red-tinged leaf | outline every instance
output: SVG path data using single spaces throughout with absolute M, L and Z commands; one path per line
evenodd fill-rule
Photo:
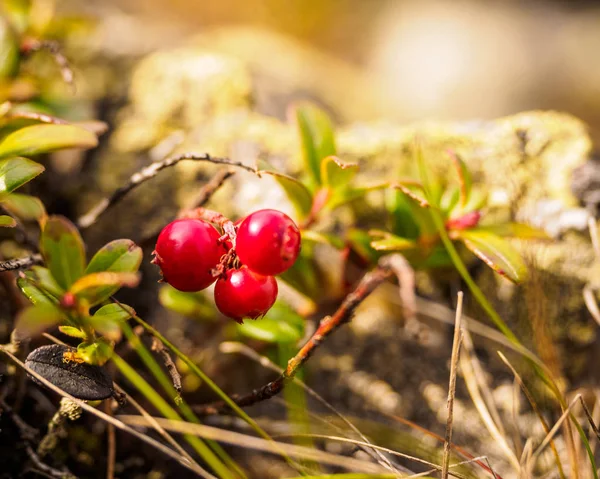
M 44 205 L 38 198 L 28 195 L 16 193 L 13 193 L 2 200 L 2 205 L 7 211 L 23 220 L 33 220 L 40 221 L 46 217 L 46 211 Z
M 458 175 L 460 191 L 460 204 L 463 209 L 468 203 L 470 198 L 472 184 L 472 178 L 470 172 L 467 167 L 463 160 L 453 151 L 448 151 Z
M 312 194 L 305 185 L 298 180 L 290 176 L 277 172 L 269 165 L 266 162 L 260 161 L 258 174 L 265 174 L 274 178 L 283 189 L 286 195 L 296 210 L 300 218 L 305 218 L 310 212 L 313 201 Z
M 332 122 L 327 114 L 321 109 L 312 103 L 304 102 L 300 102 L 292 107 L 292 116 L 295 120 L 299 131 L 305 168 L 309 176 L 310 188 L 314 189 L 323 184 L 322 181 L 320 168 L 321 162 L 326 156 L 334 156 L 336 153 L 336 148 Z
M 72 284 L 82 276 L 85 265 L 85 254 L 84 245 L 80 235 L 77 229 L 70 221 L 63 217 L 59 216 L 52 216 L 45 222 L 40 239 L 40 250 L 52 275 L 60 287 L 66 290 L 70 288 Z
M 43 172 L 45 169 L 42 165 L 26 158 L 15 157 L 0 161 L 0 195 L 4 195 L 12 192 L 25 184 Z
M 63 317 L 62 311 L 56 306 L 50 303 L 39 303 L 22 310 L 17 317 L 16 322 L 16 328 L 32 336 L 39 334 L 49 328 L 54 326 L 60 322 Z
M 328 156 L 323 159 L 320 166 L 321 174 L 321 180 L 323 185 L 332 189 L 333 190 L 344 189 L 348 188 L 350 184 L 358 172 L 359 166 L 353 163 L 346 163 L 334 156 Z
M 138 274 L 130 272 L 126 273 L 118 272 L 102 272 L 98 273 L 92 273 L 84 276 L 79 279 L 71 286 L 70 291 L 73 294 L 79 299 L 84 299 L 91 305 L 97 304 L 102 293 L 103 295 L 104 287 L 119 288 L 124 286 L 129 287 L 134 287 L 138 285 L 140 279 Z
M 0 215 L 0 227 L 15 227 L 16 225 L 16 220 L 10 216 L 4 215 Z
M 458 230 L 473 229 L 478 225 L 481 218 L 481 211 L 473 211 L 456 218 L 450 218 L 446 223 L 446 229 L 451 230 Z
M 14 156 L 28 156 L 51 152 L 62 149 L 81 148 L 92 148 L 97 146 L 98 141 L 96 135 L 85 129 L 73 125 L 39 124 L 19 129 L 5 137 L 0 143 L 0 158 L 4 158 Z
M 418 189 L 414 185 L 394 184 L 392 187 L 399 190 L 415 202 L 422 208 L 426 208 L 430 207 L 429 202 L 425 199 L 424 192 L 422 187 L 418 188 L 421 191 L 418 193 L 413 190 Z
M 499 274 L 506 277 L 515 283 L 519 283 L 525 280 L 527 276 L 527 268 L 519 254 L 512 246 L 503 239 L 496 235 L 485 231 L 467 230 L 457 231 L 457 237 L 464 242 L 465 246 L 483 261 L 491 268 Z
M 505 237 L 516 238 L 526 240 L 550 240 L 551 238 L 545 231 L 523 223 L 499 223 L 501 224 L 481 225 L 474 229 L 477 231 L 482 231 L 494 234 L 501 237 Z

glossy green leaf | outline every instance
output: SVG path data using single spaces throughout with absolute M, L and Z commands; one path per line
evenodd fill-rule
M 365 261 L 372 264 L 376 263 L 381 254 L 379 253 L 371 247 L 371 243 L 372 239 L 366 231 L 356 228 L 350 228 L 346 234 L 346 238 L 352 249 L 355 252 Z
M 501 237 L 507 237 L 530 240 L 547 240 L 552 239 L 545 231 L 523 223 L 502 223 L 498 224 L 482 225 L 471 230 L 480 231 L 491 233 Z
M 200 292 L 196 293 L 188 293 L 177 290 L 169 285 L 164 285 L 159 292 L 159 301 L 163 306 L 184 316 L 198 318 L 204 320 L 216 320 L 215 310 L 204 294 Z
M 418 246 L 416 242 L 410 239 L 402 238 L 386 232 L 376 230 L 372 230 L 368 232 L 373 239 L 370 244 L 372 248 L 378 251 L 401 251 L 413 249 Z
M 77 350 L 77 354 L 88 364 L 100 366 L 104 365 L 109 360 L 112 355 L 113 349 L 112 345 L 107 341 L 101 338 L 91 343 L 84 342 L 78 345 Z
M 338 158 L 334 156 L 329 156 L 324 158 L 321 162 L 320 171 L 321 169 L 321 180 L 323 185 L 334 190 L 348 188 L 350 184 L 358 172 L 359 168 L 357 164 L 343 162 Z
M 96 135 L 85 129 L 73 125 L 39 124 L 26 127 L 15 131 L 6 136 L 0 143 L 0 158 L 4 158 L 12 156 L 28 156 L 51 152 L 62 149 L 79 148 L 92 148 L 97 146 L 98 141 Z
M 471 192 L 472 186 L 472 178 L 470 172 L 467 167 L 463 160 L 457 155 L 453 152 L 449 152 L 458 175 L 459 183 L 459 193 L 460 204 L 462 208 L 465 208 L 468 203 L 470 199 Z
M 400 191 L 389 188 L 385 194 L 385 205 L 390 217 L 390 225 L 389 230 L 396 235 L 410 239 L 416 239 L 419 235 L 419 226 L 414 217 L 411 205 L 408 203 L 412 201 L 406 195 Z
M 125 273 L 121 272 L 100 272 L 87 274 L 76 281 L 70 288 L 70 292 L 77 296 L 77 298 L 86 300 L 91 305 L 97 304 L 105 299 L 104 295 L 107 288 L 114 289 L 118 289 L 123 286 L 130 287 L 134 287 L 139 284 L 140 278 L 138 274 L 130 272 Z
M 0 215 L 0 227 L 15 227 L 16 225 L 16 220 L 10 216 L 4 215 Z
M 48 269 L 40 266 L 34 266 L 29 270 L 24 272 L 23 276 L 17 279 L 17 285 L 29 300 L 34 304 L 45 303 L 56 304 L 59 298 L 63 295 L 64 291 L 56 282 Z
M 499 274 L 506 277 L 515 283 L 519 283 L 526 279 L 527 273 L 527 268 L 519 254 L 508 242 L 496 235 L 486 231 L 464 230 L 457 233 L 458 238 L 462 240 L 467 248 L 470 250 L 491 268 Z
M 28 182 L 43 172 L 45 168 L 40 164 L 26 158 L 16 157 L 0 161 L 0 195 L 4 195 L 12 192 Z
M 72 326 L 59 326 L 58 328 L 60 332 L 68 336 L 77 338 L 84 339 L 86 338 L 86 334 L 80 329 Z
M 302 147 L 302 151 L 305 169 L 308 174 L 311 187 L 316 188 L 322 184 L 320 166 L 323 159 L 328 156 L 334 156 L 336 153 L 336 147 L 332 123 L 328 115 L 321 109 L 315 105 L 307 102 L 302 102 L 293 107 L 294 116 L 299 130 Z
M 63 317 L 63 313 L 56 305 L 49 303 L 39 303 L 22 310 L 18 315 L 15 324 L 16 328 L 32 336 L 39 334 L 49 328 L 59 323 Z
M 50 216 L 46 222 L 43 228 L 40 240 L 40 250 L 51 273 L 60 287 L 66 290 L 70 288 L 73 283 L 83 275 L 85 264 L 85 256 L 84 245 L 80 235 L 76 227 L 68 220 L 61 216 Z
M 90 325 L 99 333 L 111 340 L 118 340 L 121 336 L 121 323 L 136 315 L 134 308 L 124 304 L 111 303 L 104 306 L 97 310 L 89 320 Z
M 257 320 L 246 320 L 243 325 L 238 325 L 238 331 L 243 335 L 250 338 L 273 343 L 293 343 L 299 341 L 304 335 L 304 319 L 288 306 L 281 302 L 276 302 L 274 306 L 269 311 L 264 318 Z
M 307 216 L 311 209 L 313 199 L 311 193 L 306 186 L 296 179 L 292 177 L 275 171 L 271 166 L 266 163 L 261 161 L 259 164 L 259 174 L 265 174 L 274 178 L 283 189 L 286 195 L 298 213 L 299 217 L 303 218 Z
M 42 201 L 33 196 L 17 193 L 13 193 L 2 200 L 2 206 L 12 214 L 24 220 L 40 220 L 46 216 L 46 211 Z
M 103 246 L 93 257 L 85 270 L 85 274 L 104 272 L 119 272 L 128 273 L 137 272 L 144 256 L 141 248 L 132 241 L 128 239 L 117 239 Z M 110 286 L 106 287 L 100 287 L 92 294 L 97 298 L 94 305 L 107 299 L 119 289 L 119 286 Z
M 401 192 L 405 195 L 406 202 L 404 203 L 411 213 L 412 219 L 417 223 L 419 230 L 419 236 L 431 236 L 437 234 L 437 229 L 432 219 L 431 214 L 428 210 L 430 206 L 429 202 L 424 197 L 424 191 L 422 187 L 418 187 L 403 185 L 394 185 L 394 188 Z

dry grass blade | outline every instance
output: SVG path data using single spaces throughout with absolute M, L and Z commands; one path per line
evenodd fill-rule
M 448 415 L 443 453 L 442 470 L 441 479 L 447 479 L 448 473 L 452 436 L 453 414 L 455 390 L 456 386 L 456 378 L 460 353 L 460 349 L 462 341 L 461 321 L 462 315 L 463 293 L 459 292 L 457 298 L 457 302 L 455 326 L 452 350 L 448 397 L 447 403 L 448 411 Z
M 579 398 L 589 423 L 591 429 L 596 436 L 599 441 L 600 441 L 600 432 L 597 427 L 593 416 L 590 412 L 581 395 L 578 395 Z M 597 402 L 594 408 L 594 413 L 596 413 L 598 403 Z
M 293 381 L 305 390 L 311 396 L 323 405 L 339 418 L 355 433 L 363 440 L 365 444 L 364 448 L 366 452 L 373 451 L 375 457 L 381 465 L 395 472 L 397 470 L 391 462 L 379 451 L 375 448 L 370 448 L 371 443 L 363 433 L 332 405 L 303 381 L 295 377 Z M 257 362 L 262 366 L 266 368 L 281 374 L 283 373 L 283 369 L 278 366 L 266 357 L 259 354 L 251 348 L 242 343 L 234 342 L 225 342 L 220 345 L 220 351 L 224 353 L 239 353 Z
M 272 454 L 279 455 L 283 452 L 289 456 L 318 462 L 351 470 L 368 473 L 378 473 L 384 470 L 380 465 L 352 458 L 344 457 L 319 450 L 280 442 L 270 441 L 261 438 L 240 433 L 204 425 L 166 419 L 158 417 L 154 419 L 166 430 L 183 434 L 192 434 L 206 439 L 210 439 L 244 448 L 267 452 Z M 124 423 L 142 427 L 147 427 L 145 420 L 139 416 L 131 415 L 118 416 Z
M 544 449 L 552 439 L 552 438 L 556 433 L 562 425 L 564 421 L 568 418 L 572 408 L 578 403 L 581 398 L 581 394 L 577 394 L 576 396 L 563 413 L 559 419 L 553 427 L 548 433 L 540 445 L 533 453 L 531 459 L 531 469 L 532 471 L 535 464 L 535 462 Z
M 146 418 L 148 422 L 155 430 L 162 437 L 178 452 L 192 464 L 196 466 L 200 467 L 197 463 L 181 445 L 166 431 L 157 423 L 153 416 L 148 413 L 139 403 L 122 388 L 117 384 L 113 382 L 114 389 L 125 397 L 128 404 L 131 404 L 142 416 Z M 47 333 L 43 333 L 43 336 L 57 344 L 65 345 L 67 344 L 52 335 Z
M 592 243 L 597 260 L 600 260 L 600 241 L 598 233 L 598 226 L 594 218 L 590 217 L 588 220 L 588 227 Z
M 191 463 L 184 457 L 155 440 L 137 431 L 121 421 L 98 410 L 90 406 L 85 402 L 74 397 L 57 387 L 41 376 L 33 371 L 29 368 L 3 346 L 0 346 L 0 351 L 7 355 L 11 360 L 33 377 L 49 389 L 62 396 L 69 399 L 86 411 L 113 425 L 119 429 L 123 430 L 129 433 L 175 460 L 180 464 L 196 473 L 201 477 L 208 479 L 217 479 L 213 475 L 195 464 Z
M 469 393 L 476 408 L 485 426 L 504 454 L 507 459 L 517 472 L 521 469 L 519 461 L 513 451 L 509 446 L 505 438 L 500 432 L 493 420 L 481 395 L 478 383 L 474 373 L 471 361 L 471 354 L 466 348 L 464 354 L 461 356 L 460 361 L 461 368 Z M 465 342 L 469 335 L 465 330 Z
M 518 373 L 501 352 L 498 353 L 501 359 L 510 369 L 526 397 L 532 408 L 538 417 L 543 428 L 548 436 L 550 429 L 539 408 L 528 388 L 526 386 L 521 377 Z M 550 441 L 550 445 L 557 465 L 559 474 L 561 478 L 565 478 L 564 473 L 558 452 L 553 441 Z M 523 458 L 527 452 L 524 447 L 521 463 L 523 463 Z M 531 451 L 528 452 L 530 455 Z

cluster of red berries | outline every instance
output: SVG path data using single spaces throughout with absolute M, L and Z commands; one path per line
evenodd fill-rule
M 271 307 L 277 298 L 278 288 L 274 275 L 281 274 L 293 265 L 299 253 L 301 245 L 300 231 L 291 218 L 278 210 L 267 209 L 257 211 L 234 223 L 228 222 L 222 235 L 213 224 L 202 219 L 181 219 L 173 221 L 162 230 L 157 240 L 154 263 L 160 266 L 164 281 L 180 291 L 196 292 L 204 289 L 216 281 L 214 292 L 216 306 L 223 314 L 241 323 L 244 318 L 256 319 L 263 316 Z

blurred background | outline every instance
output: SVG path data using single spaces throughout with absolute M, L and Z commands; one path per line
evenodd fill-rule
M 279 70 L 271 74 L 298 83 L 298 90 L 309 89 L 317 80 L 329 100 L 349 103 L 341 110 L 350 120 L 375 118 L 380 116 L 403 121 L 419 119 L 459 119 L 492 118 L 530 109 L 558 109 L 572 113 L 590 124 L 594 139 L 600 135 L 600 6 L 597 2 L 568 1 L 488 2 L 468 0 L 447 1 L 357 0 L 263 0 L 259 1 L 225 0 L 215 2 L 180 0 L 109 0 L 101 2 L 70 0 L 61 3 L 60 8 L 71 13 L 78 11 L 99 18 L 97 43 L 117 55 L 135 55 L 177 45 L 195 35 L 202 36 L 210 46 L 210 33 L 214 34 L 214 45 L 259 64 L 258 70 Z M 343 101 L 336 97 L 335 90 L 344 91 Z M 325 64 L 329 67 L 319 73 L 314 69 Z M 264 55 L 265 46 L 276 56 Z

